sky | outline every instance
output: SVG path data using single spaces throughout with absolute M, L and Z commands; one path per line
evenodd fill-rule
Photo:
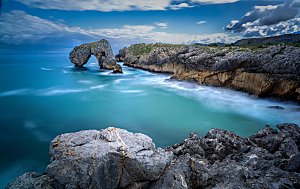
M 246 37 L 260 37 L 286 34 L 300 31 L 300 0 L 1 0 L 0 29 L 0 52 L 8 52 L 16 49 L 26 51 L 30 50 L 61 51 L 68 51 L 74 46 L 103 39 L 107 39 L 111 44 L 115 52 L 122 47 L 135 43 L 170 43 L 174 44 L 211 43 L 231 43 Z

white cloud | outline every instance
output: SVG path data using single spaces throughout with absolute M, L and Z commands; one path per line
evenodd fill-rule
M 77 11 L 92 10 L 105 12 L 116 11 L 122 11 L 139 10 L 143 11 L 154 10 L 165 10 L 169 9 L 176 10 L 183 8 L 189 8 L 194 7 L 186 3 L 182 3 L 178 4 L 173 3 L 174 0 L 116 0 L 62 0 L 14 0 L 29 6 L 44 9 L 70 10 L 79 10 Z
M 245 31 L 243 32 L 246 37 L 261 36 L 268 36 L 279 35 L 288 34 L 292 33 L 297 32 L 300 30 L 300 18 L 296 18 L 287 21 L 283 21 L 273 25 L 267 26 L 266 25 L 260 26 L 255 25 L 246 27 Z
M 257 36 L 276 35 L 295 32 L 299 26 L 299 22 L 298 19 L 300 15 L 300 0 L 288 0 L 282 4 L 274 6 L 270 5 L 266 6 L 254 6 L 253 10 L 247 13 L 239 20 L 232 20 L 225 28 L 225 30 L 237 33 L 243 33 L 247 36 Z
M 172 0 L 150 0 L 152 1 L 146 0 L 15 0 L 32 7 L 44 9 L 48 9 L 69 10 L 80 10 L 78 11 L 87 10 L 93 10 L 107 12 L 112 11 L 116 11 L 139 10 L 164 10 L 170 5 Z
M 170 7 L 170 9 L 174 10 L 178 10 L 184 8 L 191 8 L 195 6 L 192 6 L 186 3 L 179 3 L 181 4 L 176 4 L 168 6 Z
M 157 22 L 153 23 L 156 24 L 154 25 L 163 29 L 167 29 L 168 28 L 168 24 L 163 22 Z
M 220 4 L 229 3 L 233 3 L 241 0 L 191 0 L 191 2 L 195 3 L 199 3 L 214 4 Z
M 208 21 L 200 21 L 196 22 L 196 24 L 201 25 L 206 23 Z
M 61 43 L 70 45 L 70 42 L 82 43 L 89 42 L 105 38 L 112 42 L 122 46 L 134 43 L 139 43 L 143 42 L 150 43 L 159 42 L 166 43 L 187 44 L 196 42 L 201 43 L 210 43 L 219 42 L 226 43 L 233 42 L 239 39 L 241 37 L 235 37 L 228 34 L 221 33 L 205 35 L 196 35 L 176 33 L 160 32 L 156 31 L 156 26 L 146 25 L 125 25 L 119 28 L 84 29 L 79 27 L 72 27 L 62 23 L 51 21 L 27 14 L 23 11 L 13 11 L 9 13 L 2 13 L 0 20 L 0 42 L 7 44 L 52 44 L 57 45 Z
M 155 10 L 169 10 L 167 9 L 178 10 L 184 8 L 190 8 L 194 7 L 194 4 L 217 4 L 232 3 L 240 0 L 188 0 L 185 2 L 182 0 L 14 0 L 31 7 L 45 9 L 68 10 L 79 10 L 77 11 L 92 10 L 105 12 L 116 11 L 123 11 L 138 10 L 142 11 Z

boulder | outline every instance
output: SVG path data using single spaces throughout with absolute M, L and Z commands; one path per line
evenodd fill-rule
M 122 67 L 118 64 L 116 64 L 113 69 L 113 72 L 111 73 L 124 73 L 122 71 Z
M 135 183 L 146 181 L 153 181 L 159 178 L 159 177 L 170 163 L 172 159 L 172 153 L 161 149 L 156 149 L 151 138 L 145 135 L 137 133 L 131 133 L 125 130 L 114 128 L 110 128 L 100 131 L 93 130 L 74 133 L 64 134 L 57 137 L 52 141 L 50 149 L 51 161 L 47 168 L 48 175 L 54 178 L 69 189 L 74 188 L 102 188 L 100 189 L 112 188 L 127 187 Z

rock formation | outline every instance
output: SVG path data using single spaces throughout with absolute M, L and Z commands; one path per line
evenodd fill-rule
M 65 134 L 56 137 L 51 143 L 50 151 L 51 161 L 45 173 L 41 175 L 34 173 L 27 173 L 8 185 L 7 189 L 23 188 L 48 189 L 60 188 L 75 189 L 95 188 L 104 189 L 125 188 L 129 189 L 148 188 L 152 189 L 171 188 L 188 188 L 192 189 L 203 188 L 211 189 L 224 188 L 230 189 L 235 188 L 253 188 L 257 189 L 264 188 L 276 189 L 285 188 L 300 188 L 300 128 L 294 124 L 282 124 L 277 126 L 278 130 L 267 126 L 256 134 L 248 138 L 242 138 L 229 131 L 217 129 L 211 129 L 203 139 L 193 132 L 189 138 L 180 143 L 164 149 L 156 148 L 149 136 L 137 133 L 131 133 L 122 129 L 110 128 L 99 131 L 91 130 Z
M 126 48 L 121 49 L 117 57 L 119 61 L 124 61 L 124 65 L 145 69 L 151 71 L 173 73 L 172 78 L 182 80 L 198 82 L 200 84 L 225 87 L 243 91 L 262 97 L 274 97 L 283 100 L 300 100 L 300 48 L 296 47 L 283 45 L 271 46 L 266 48 L 252 47 L 239 47 L 235 46 L 225 47 L 216 47 L 193 45 L 179 45 L 157 44 L 136 44 Z
M 100 68 L 114 70 L 113 74 L 114 73 L 122 73 L 122 68 L 117 64 L 110 45 L 108 41 L 104 39 L 101 40 L 96 42 L 84 44 L 74 47 L 69 56 L 70 61 L 77 67 L 83 67 L 88 61 L 92 54 L 96 57 L 96 58 L 100 67 Z

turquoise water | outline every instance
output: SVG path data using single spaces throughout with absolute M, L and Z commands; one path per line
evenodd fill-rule
M 190 132 L 197 132 L 203 136 L 210 128 L 219 128 L 231 130 L 242 136 L 250 136 L 267 124 L 273 125 L 284 122 L 292 122 L 300 124 L 300 117 L 299 106 L 289 103 L 283 103 L 267 100 L 262 100 L 246 94 L 220 88 L 206 87 L 184 82 L 169 80 L 169 75 L 157 74 L 125 67 L 123 75 L 113 75 L 108 71 L 99 71 L 94 57 L 90 60 L 85 70 L 78 70 L 72 67 L 67 54 L 13 54 L 5 55 L 1 54 L 0 59 L 0 123 L 1 127 L 0 138 L 0 188 L 4 187 L 8 182 L 24 172 L 33 171 L 43 172 L 49 161 L 48 151 L 50 140 L 59 134 L 87 129 L 100 129 L 112 126 L 123 128 L 131 131 L 144 133 L 152 137 L 156 145 L 162 147 L 174 144 L 187 137 Z M 286 110 L 279 110 L 267 108 L 269 106 L 283 106 Z

